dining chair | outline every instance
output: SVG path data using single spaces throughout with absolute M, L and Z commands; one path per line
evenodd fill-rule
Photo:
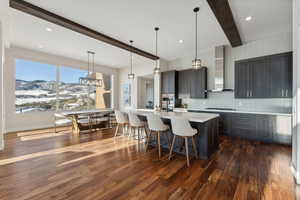
M 120 127 L 122 127 L 122 132 L 123 136 L 125 134 L 125 130 L 123 129 L 126 129 L 126 133 L 128 133 L 129 126 L 129 122 L 128 119 L 125 114 L 118 110 L 115 110 L 115 116 L 117 125 L 116 128 L 115 133 L 115 137 L 117 136 L 119 131 Z
M 174 146 L 175 141 L 177 136 L 178 136 L 184 139 L 186 150 L 186 154 L 187 164 L 188 168 L 190 164 L 189 157 L 188 138 L 191 138 L 192 140 L 192 144 L 194 151 L 195 157 L 198 158 L 198 154 L 196 144 L 194 138 L 194 137 L 197 133 L 197 130 L 191 127 L 190 123 L 186 118 L 180 117 L 171 117 L 171 119 L 172 131 L 174 135 L 172 143 L 170 150 L 169 157 L 169 161 L 171 158 Z
M 152 134 L 155 134 L 156 138 L 156 143 L 158 148 L 159 160 L 161 157 L 161 133 L 164 133 L 167 138 L 168 144 L 170 149 L 170 142 L 169 135 L 167 131 L 169 130 L 169 126 L 165 125 L 159 115 L 153 114 L 152 113 L 147 115 L 147 119 L 149 131 L 147 139 L 146 149 L 147 151 L 150 141 L 151 143 L 151 138 Z
M 145 131 L 145 135 L 146 133 L 147 135 L 146 126 L 145 122 L 141 121 L 137 115 L 131 111 L 128 113 L 130 128 L 130 135 L 134 137 L 136 136 L 136 129 L 138 133 L 138 140 L 140 143 L 142 131 L 144 130 Z

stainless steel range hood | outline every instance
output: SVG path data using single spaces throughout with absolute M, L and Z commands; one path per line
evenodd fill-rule
M 214 89 L 210 90 L 207 91 L 209 92 L 218 92 L 233 91 L 233 89 L 229 89 L 225 88 L 225 47 L 223 46 L 218 46 L 216 47 L 215 48 L 215 62 L 214 85 Z

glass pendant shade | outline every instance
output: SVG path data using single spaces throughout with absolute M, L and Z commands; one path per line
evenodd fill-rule
M 192 62 L 192 68 L 195 69 L 199 69 L 203 66 L 202 65 L 201 59 L 194 59 Z
M 132 79 L 132 81 L 135 77 L 135 74 L 131 73 L 128 74 L 128 79 Z

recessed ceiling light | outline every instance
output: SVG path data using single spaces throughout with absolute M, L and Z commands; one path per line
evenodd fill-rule
M 46 30 L 46 31 L 51 32 L 53 31 L 52 28 L 47 27 Z
M 249 16 L 244 19 L 247 21 L 251 21 L 252 20 L 252 16 Z
M 183 43 L 183 40 L 179 40 L 179 43 Z

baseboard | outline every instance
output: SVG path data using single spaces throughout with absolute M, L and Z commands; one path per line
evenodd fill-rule
M 292 172 L 292 173 L 294 176 L 296 184 L 300 184 L 300 175 L 299 171 L 296 170 L 292 164 L 290 167 L 290 168 Z
M 47 124 L 36 126 L 30 126 L 19 128 L 12 128 L 6 129 L 5 133 L 4 134 L 17 132 L 24 131 L 30 131 L 34 130 L 45 129 L 54 127 L 53 123 L 49 124 L 45 125 Z

